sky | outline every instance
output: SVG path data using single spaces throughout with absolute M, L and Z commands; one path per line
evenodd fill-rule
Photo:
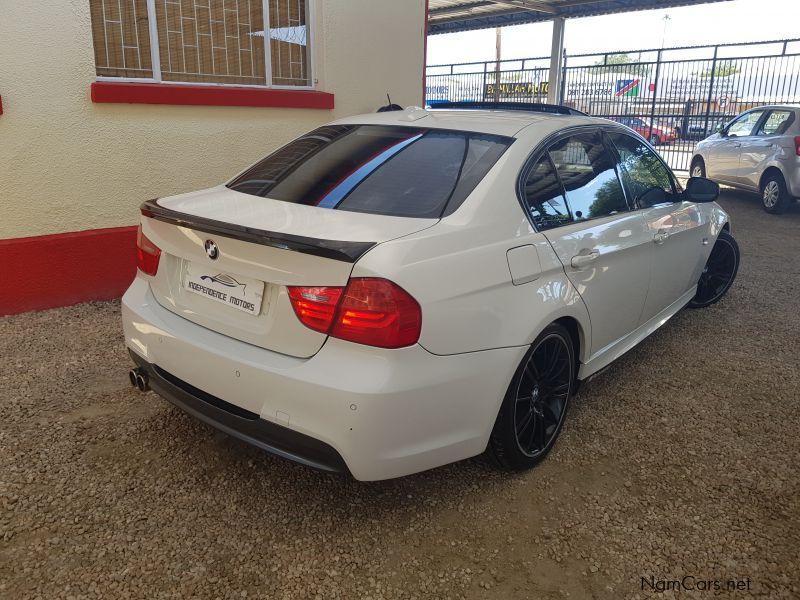
M 576 54 L 620 50 L 632 50 L 661 47 L 663 37 L 665 47 L 770 40 L 800 37 L 800 0 L 730 0 L 732 1 L 684 7 L 566 20 L 564 47 L 568 54 Z M 493 60 L 495 55 L 495 29 L 489 29 L 449 34 L 435 35 L 428 38 L 428 65 Z M 550 54 L 552 25 L 548 22 L 507 27 L 502 31 L 502 59 L 546 56 Z M 665 15 L 669 15 L 665 32 Z

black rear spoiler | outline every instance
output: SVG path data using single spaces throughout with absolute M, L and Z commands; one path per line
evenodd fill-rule
M 358 242 L 320 239 L 258 229 L 191 215 L 163 207 L 157 203 L 157 199 L 145 201 L 139 208 L 143 216 L 182 227 L 266 246 L 309 254 L 338 261 L 354 263 L 369 250 L 376 245 L 376 242 Z

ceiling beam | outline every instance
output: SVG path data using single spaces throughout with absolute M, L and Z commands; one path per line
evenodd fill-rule
M 524 10 L 547 13 L 548 14 L 557 14 L 558 10 L 552 5 L 546 2 L 538 0 L 493 0 L 494 4 L 513 7 Z
M 652 9 L 715 3 L 731 0 L 558 0 L 557 4 L 554 0 L 463 0 L 456 6 L 446 6 L 430 10 L 429 35 L 548 21 L 556 17 L 575 18 L 629 12 Z M 553 12 L 543 12 L 534 7 L 534 2 L 542 8 L 548 7 Z M 436 0 L 431 0 L 431 4 L 435 6 Z
M 452 15 L 448 14 L 442 15 L 432 15 L 429 21 L 432 26 L 454 22 L 465 22 L 475 20 L 487 19 L 495 17 L 501 18 L 506 16 L 510 17 L 515 15 L 528 14 L 539 14 L 545 20 L 550 19 L 540 13 L 530 13 L 519 9 L 506 8 L 497 10 L 490 13 L 482 12 L 470 12 L 464 15 L 462 8 L 462 14 L 458 14 Z M 486 27 L 494 27 L 494 25 L 486 25 Z
M 432 9 L 428 12 L 430 17 L 437 17 L 447 15 L 451 13 L 472 13 L 473 9 L 484 8 L 494 6 L 501 5 L 520 10 L 527 10 L 551 14 L 555 14 L 559 11 L 550 4 L 544 1 L 524 0 L 481 0 L 481 1 Z
M 429 16 L 433 17 L 454 13 L 470 12 L 474 9 L 492 6 L 496 4 L 493 0 L 482 0 L 482 1 L 443 7 L 430 9 Z

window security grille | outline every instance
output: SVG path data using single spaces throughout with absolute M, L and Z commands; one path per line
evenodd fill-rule
M 90 0 L 97 73 L 98 77 L 191 83 L 289 87 L 311 87 L 309 9 L 307 0 Z

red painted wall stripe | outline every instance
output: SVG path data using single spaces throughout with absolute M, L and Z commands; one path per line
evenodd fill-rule
M 334 109 L 334 94 L 312 90 L 261 89 L 230 86 L 211 86 L 179 85 L 159 83 L 144 83 L 110 82 L 103 81 L 91 83 L 91 100 L 96 103 L 117 103 L 222 106 L 268 107 L 323 109 Z
M 108 300 L 120 297 L 134 278 L 136 270 L 136 227 L 122 227 L 33 237 L 0 240 L 0 316 L 69 305 L 91 300 Z

